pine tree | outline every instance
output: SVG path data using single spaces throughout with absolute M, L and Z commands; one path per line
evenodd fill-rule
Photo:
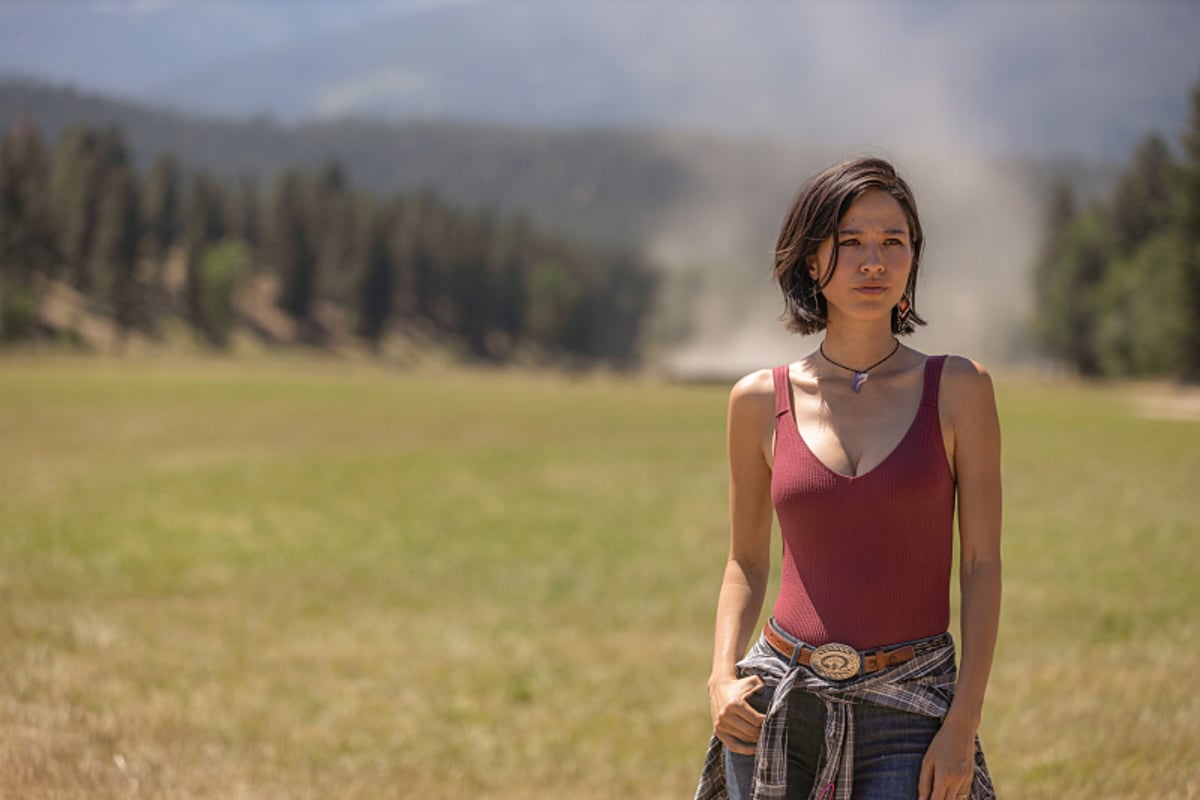
M 380 211 L 387 234 L 388 253 L 393 269 L 393 314 L 396 319 L 409 322 L 419 319 L 419 306 L 416 295 L 415 262 L 418 234 L 414 220 L 411 199 L 398 194 L 382 205 Z
M 288 171 L 280 179 L 272 200 L 270 227 L 271 260 L 280 277 L 279 293 L 276 302 L 279 307 L 297 321 L 302 323 L 310 321 L 313 309 L 317 272 L 317 254 L 311 238 L 306 211 L 306 189 L 302 177 L 294 171 Z
M 202 258 L 207 248 L 224 236 L 224 223 L 222 218 L 223 198 L 219 187 L 203 174 L 192 177 L 182 204 L 182 238 L 185 254 L 184 312 L 187 319 L 197 333 L 211 342 L 218 338 L 214 334 L 213 322 L 206 314 L 206 296 L 209 290 L 205 285 L 205 277 Z
M 226 235 L 226 225 L 224 215 L 224 193 L 219 185 L 207 175 L 202 173 L 192 177 L 181 209 L 182 223 L 182 237 L 185 245 L 194 247 L 219 241 Z
M 119 131 L 112 127 L 98 133 L 85 127 L 74 127 L 63 133 L 56 149 L 51 180 L 52 193 L 59 233 L 59 252 L 71 283 L 82 292 L 89 293 L 95 288 L 96 280 L 94 269 L 98 261 L 94 249 L 102 195 L 107 181 L 114 175 L 131 167 L 127 149 Z
M 1184 158 L 1179 171 L 1179 199 L 1176 217 L 1176 228 L 1182 253 L 1182 285 L 1184 316 L 1189 324 L 1182 351 L 1182 375 L 1188 381 L 1200 381 L 1200 80 L 1192 87 L 1189 124 L 1182 138 Z
M 234 190 L 228 193 L 228 200 L 225 206 L 225 228 L 229 236 L 241 241 L 245 244 L 248 252 L 253 252 L 260 244 L 260 223 L 258 189 L 256 179 L 247 176 L 240 178 Z
M 31 275 L 51 268 L 55 255 L 55 234 L 48 187 L 49 165 L 48 155 L 40 133 L 30 123 L 22 123 L 0 143 L 0 273 L 27 282 Z
M 449 272 L 449 296 L 455 310 L 458 332 L 463 337 L 471 354 L 477 357 L 489 357 L 488 336 L 490 325 L 491 270 L 488 255 L 492 225 L 490 215 L 462 219 L 454 243 L 454 253 Z
M 499 224 L 492 238 L 492 252 L 489 257 L 492 273 L 490 299 L 490 314 L 493 333 L 489 348 L 493 357 L 504 357 L 520 344 L 525 324 L 525 302 L 526 264 L 532 248 L 533 233 L 527 220 L 519 217 L 511 221 Z
M 171 153 L 163 153 L 156 158 L 145 181 L 142 192 L 142 218 L 146 244 L 145 251 L 148 256 L 156 261 L 161 261 L 180 236 L 181 222 L 181 170 L 177 160 Z
M 1108 376 L 1133 375 L 1159 369 L 1164 349 L 1169 343 L 1150 338 L 1165 330 L 1163 321 L 1173 318 L 1172 309 L 1178 302 L 1178 292 L 1172 289 L 1172 262 L 1162 261 L 1154 272 L 1146 274 L 1147 252 L 1158 258 L 1170 252 L 1157 240 L 1165 232 L 1170 221 L 1173 201 L 1172 182 L 1174 166 L 1167 144 L 1159 134 L 1150 134 L 1140 142 L 1129 165 L 1118 180 L 1108 206 L 1095 212 L 1103 217 L 1108 230 L 1104 256 L 1104 273 L 1095 290 L 1075 296 L 1066 293 L 1064 300 L 1085 301 L 1093 332 L 1092 347 L 1099 372 Z M 1146 308 L 1157 308 L 1157 319 L 1146 320 Z
M 416 316 L 426 319 L 435 325 L 447 315 L 442 311 L 446 274 L 444 264 L 446 251 L 445 246 L 450 237 L 446 232 L 445 214 L 435 193 L 426 189 L 408 202 L 408 226 L 412 233 L 411 274 Z
M 56 259 L 56 240 L 48 187 L 49 166 L 46 150 L 39 132 L 30 123 L 22 122 L 0 144 L 0 341 L 21 338 L 28 334 L 34 319 L 35 294 L 34 275 L 49 273 Z
M 1098 307 L 1097 297 L 1105 281 L 1111 250 L 1110 224 L 1103 208 L 1093 208 L 1075 218 L 1062 233 L 1057 244 L 1058 256 L 1046 273 L 1036 330 L 1039 339 L 1050 354 L 1065 361 L 1087 377 L 1101 375 L 1102 365 L 1097 339 Z
M 382 214 L 376 214 L 368 225 L 367 240 L 362 276 L 359 287 L 358 333 L 371 344 L 372 348 L 377 348 L 393 309 L 394 267 L 389 252 L 385 222 Z
M 98 203 L 92 274 L 96 276 L 103 291 L 102 306 L 111 312 L 121 331 L 126 333 L 144 319 L 143 295 L 138 285 L 136 269 L 140 233 L 138 203 L 135 178 L 130 167 L 123 164 L 114 164 L 105 170 L 105 180 Z
M 1132 165 L 1125 171 L 1117 185 L 1112 206 L 1112 218 L 1116 246 L 1122 253 L 1129 254 L 1156 233 L 1164 229 L 1170 222 L 1173 198 L 1171 188 L 1172 173 L 1175 168 L 1166 141 L 1155 132 L 1144 138 L 1136 149 Z
M 364 243 L 355 240 L 366 234 L 370 226 L 355 225 L 354 213 L 370 215 L 369 200 L 351 194 L 344 170 L 338 162 L 332 162 L 323 167 L 312 184 L 311 211 L 309 227 L 311 240 L 316 252 L 316 273 L 319 279 L 314 289 L 317 296 L 347 307 L 354 305 L 358 277 L 355 263 L 362 260 Z
M 75 287 L 86 293 L 92 286 L 91 255 L 99 193 L 100 171 L 97 157 L 98 137 L 93 131 L 83 126 L 75 126 L 61 134 L 56 148 L 51 179 L 52 202 L 56 213 L 56 224 L 58 231 L 58 250 L 61 260 L 60 266 Z

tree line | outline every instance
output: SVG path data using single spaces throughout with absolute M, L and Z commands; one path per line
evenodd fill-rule
M 119 331 L 156 335 L 166 317 L 182 317 L 202 340 L 216 348 L 226 347 L 238 322 L 236 295 L 249 279 L 270 275 L 277 286 L 274 304 L 292 319 L 300 340 L 319 344 L 327 332 L 319 308 L 338 308 L 364 342 L 376 347 L 392 329 L 435 337 L 472 358 L 507 361 L 520 355 L 628 364 L 638 359 L 639 333 L 654 301 L 655 279 L 648 265 L 630 253 L 604 251 L 536 228 L 525 219 L 454 207 L 429 190 L 382 197 L 352 188 L 344 170 L 335 162 L 313 172 L 286 168 L 263 193 L 253 178 L 221 183 L 204 173 L 188 173 L 172 153 L 161 153 L 143 175 L 137 172 L 119 130 L 74 126 L 62 132 L 52 150 L 33 126 L 23 122 L 0 141 L 0 342 L 39 336 L 38 299 L 48 281 L 64 281 L 84 295 L 91 311 L 110 317 Z M 184 260 L 181 290 L 173 292 L 165 272 L 172 256 Z
M 1111 192 L 1081 208 L 1070 186 L 1060 182 L 1052 191 L 1046 210 L 1044 243 L 1033 272 L 1037 305 L 1035 333 L 1047 352 L 1087 376 L 1161 376 L 1200 382 L 1200 81 L 1192 88 L 1188 124 L 1181 138 L 1179 157 L 1163 137 L 1155 132 L 1141 141 Z

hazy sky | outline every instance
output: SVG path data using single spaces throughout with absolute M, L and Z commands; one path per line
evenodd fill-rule
M 1155 130 L 1174 140 L 1186 121 L 1190 90 L 1200 79 L 1200 2 L 1085 0 L 954 2 L 943 0 L 449 0 L 304 1 L 136 0 L 0 2 L 0 69 L 209 113 L 243 116 L 263 112 L 287 122 L 333 114 L 448 114 L 520 125 L 628 125 L 771 137 L 791 146 L 895 156 L 918 188 L 930 241 L 921 311 L 937 323 L 917 337 L 920 346 L 979 354 L 1010 351 L 1029 303 L 1024 276 L 1039 238 L 1041 202 L 1017 173 L 992 156 L 1069 155 L 1124 164 L 1138 139 Z M 657 264 L 690 271 L 689 285 L 706 287 L 691 301 L 704 325 L 677 363 L 697 358 L 702 366 L 752 364 L 772 351 L 781 360 L 797 346 L 778 323 L 778 297 L 764 277 L 763 258 L 787 196 L 812 165 L 801 156 L 767 176 L 738 174 L 736 165 L 695 163 L 700 183 L 646 244 Z
M 1200 77 L 1200 2 L 1085 0 L 978 2 L 851 0 L 828 2 L 677 0 L 377 0 L 373 2 L 133 0 L 63 2 L 10 2 L 0 5 L 0 71 L 15 71 L 123 95 L 161 96 L 168 86 L 173 104 L 214 112 L 245 114 L 245 91 L 222 107 L 219 86 L 206 96 L 177 89 L 197 86 L 197 75 L 261 81 L 263 110 L 284 119 L 320 114 L 330 97 L 352 98 L 371 113 L 398 103 L 397 93 L 422 85 L 436 98 L 448 82 L 446 63 L 460 46 L 482 54 L 483 79 L 511 70 L 519 97 L 539 92 L 568 124 L 604 124 L 617 105 L 582 104 L 578 86 L 555 74 L 556 63 L 523 64 L 531 41 L 562 33 L 612 74 L 596 76 L 613 97 L 626 97 L 634 124 L 756 134 L 814 137 L 849 145 L 877 143 L 938 148 L 973 142 L 986 151 L 1073 153 L 1119 161 L 1148 130 L 1175 135 L 1186 116 L 1188 90 Z M 412 48 L 396 47 L 357 71 L 320 70 L 304 101 L 282 100 L 283 54 L 305 53 L 345 63 L 359 40 L 402 38 L 417 11 L 456 5 L 457 16 L 441 62 L 412 64 Z M 541 47 L 560 63 L 572 55 Z M 272 77 L 270 54 L 280 54 Z
M 11 0 L 0 5 L 0 66 L 73 82 L 78 85 L 123 93 L 148 89 L 162 81 L 164 74 L 186 74 L 231 59 L 351 28 L 377 18 L 431 6 L 451 4 L 452 0 L 344 0 L 340 3 L 316 0 L 265 0 L 234 2 L 223 0 L 100 0 L 73 2 Z M 137 41 L 141 47 L 130 51 L 128 43 Z

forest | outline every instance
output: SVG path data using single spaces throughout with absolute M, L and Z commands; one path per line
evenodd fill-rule
M 445 345 L 460 357 L 498 362 L 517 359 L 633 366 L 639 359 L 639 331 L 653 301 L 655 280 L 647 264 L 632 253 L 606 249 L 543 230 L 521 216 L 465 209 L 443 200 L 431 189 L 382 196 L 354 189 L 336 161 L 314 171 L 282 169 L 262 192 L 253 177 L 230 181 L 187 170 L 170 151 L 159 154 L 144 173 L 138 170 L 120 130 L 79 125 L 66 128 L 51 146 L 32 123 L 24 120 L 0 141 L 0 340 L 10 342 L 69 334 L 50 325 L 38 310 L 49 289 L 64 285 L 83 298 L 88 311 L 113 321 L 120 339 L 134 333 L 155 338 L 166 320 L 181 319 L 209 347 L 224 348 L 239 324 L 266 338 L 320 345 L 340 326 L 373 348 L 391 331 L 421 336 Z M 286 324 L 269 325 L 238 311 L 249 286 L 267 292 Z
M 683 162 L 645 135 L 611 133 L 557 135 L 428 127 L 394 128 L 347 122 L 287 133 L 260 121 L 237 126 L 179 118 L 56 90 L 7 86 L 0 93 L 0 110 L 11 123 L 0 145 L 0 344 L 78 336 L 78 326 L 44 310 L 49 296 L 71 294 L 87 313 L 110 324 L 118 341 L 132 334 L 155 340 L 179 320 L 207 346 L 220 351 L 240 329 L 269 342 L 327 344 L 341 334 L 376 349 L 392 332 L 442 347 L 454 357 L 509 364 L 513 360 L 636 365 L 643 359 L 662 280 L 639 251 L 656 219 L 694 180 Z M 1090 168 L 1018 169 L 1038 176 L 1030 185 L 1045 201 L 1043 240 L 1032 271 L 1035 306 L 1031 332 L 1042 355 L 1085 377 L 1160 377 L 1200 381 L 1200 85 L 1190 92 L 1189 122 L 1176 144 L 1158 132 L 1148 135 L 1110 179 Z M 261 152 L 259 171 L 214 170 L 197 143 L 210 140 L 245 168 Z M 351 171 L 338 156 L 317 162 L 322 143 L 331 151 L 370 155 Z M 146 151 L 173 140 L 185 156 L 170 150 Z M 110 123 L 78 123 L 80 115 Z M 352 171 L 366 187 L 351 185 Z
M 1033 272 L 1038 306 L 1034 333 L 1047 353 L 1088 377 L 1155 376 L 1200 382 L 1200 86 L 1197 82 L 1190 93 L 1189 124 L 1181 137 L 1178 155 L 1163 136 L 1154 132 L 1142 140 L 1112 190 L 1080 207 L 1074 186 L 1061 181 L 1052 189 L 1046 209 L 1044 243 Z

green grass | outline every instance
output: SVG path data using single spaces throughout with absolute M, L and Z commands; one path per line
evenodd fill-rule
M 319 362 L 172 362 L 0 359 L 0 797 L 488 797 L 690 797 L 708 735 L 707 678 L 713 610 L 727 542 L 724 431 L 726 388 L 645 381 L 471 372 L 396 372 Z M 1006 596 L 1001 639 L 982 736 L 1003 797 L 1200 797 L 1200 696 L 1193 683 L 1200 660 L 1199 423 L 1140 420 L 1123 390 L 1041 385 L 999 379 L 1006 475 Z

